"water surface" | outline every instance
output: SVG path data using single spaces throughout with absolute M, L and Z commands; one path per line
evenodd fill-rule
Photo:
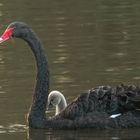
M 115 1 L 109 0 L 75 0 L 60 0 L 62 1 L 54 0 L 29 0 L 0 0 L 0 31 L 2 34 L 9 22 L 17 20 L 27 22 L 35 31 L 41 39 L 45 47 L 45 51 L 48 58 L 51 77 L 51 90 L 56 89 L 63 92 L 69 103 L 83 91 L 98 85 L 117 85 L 123 82 L 127 84 L 132 84 L 140 85 L 140 46 L 140 1 L 134 0 L 119 0 Z M 9 40 L 6 44 L 5 42 L 0 49 L 0 113 L 0 137 L 5 140 L 32 139 L 38 139 L 42 140 L 49 139 L 94 139 L 98 140 L 109 139 L 136 139 L 140 139 L 139 133 L 140 129 L 118 130 L 95 130 L 91 129 L 85 130 L 34 130 L 30 130 L 26 127 L 25 116 L 27 114 L 30 104 L 35 82 L 35 75 L 36 73 L 35 62 L 31 52 L 26 43 L 22 40 L 16 39 L 15 44 Z M 54 112 L 52 110 L 50 114 L 51 116 Z

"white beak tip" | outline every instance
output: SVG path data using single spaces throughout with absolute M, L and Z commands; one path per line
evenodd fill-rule
M 0 43 L 4 42 L 3 41 L 2 37 L 1 39 L 0 37 Z

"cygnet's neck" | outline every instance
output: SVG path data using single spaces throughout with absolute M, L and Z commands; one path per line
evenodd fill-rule
M 56 106 L 56 111 L 55 115 L 56 115 L 62 111 L 63 109 L 67 107 L 67 103 L 65 97 L 64 98 L 63 94 L 59 94 L 61 95 L 59 96 L 61 100 L 59 101 L 61 102 L 57 105 Z

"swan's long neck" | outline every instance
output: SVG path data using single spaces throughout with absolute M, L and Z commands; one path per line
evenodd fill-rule
M 60 97 L 61 99 L 60 103 L 57 105 L 56 106 L 56 114 L 54 115 L 56 115 L 61 112 L 65 107 L 66 109 L 67 103 L 65 98 L 62 94 Z
M 38 127 L 40 128 L 44 126 L 45 123 L 44 122 L 46 117 L 45 114 L 46 106 L 46 102 L 48 97 L 49 87 L 49 74 L 48 65 L 46 57 L 44 53 L 43 47 L 40 41 L 32 30 L 29 30 L 29 35 L 25 38 L 24 39 L 29 45 L 31 49 L 32 50 L 36 60 L 37 70 L 36 85 L 33 97 L 33 99 L 29 112 L 28 116 L 28 120 L 29 126 Z

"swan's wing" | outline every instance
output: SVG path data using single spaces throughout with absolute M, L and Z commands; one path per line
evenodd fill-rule
M 110 101 L 110 97 L 111 91 L 112 91 L 110 86 L 102 86 L 89 90 L 86 92 L 82 94 L 67 106 L 59 115 L 62 118 L 73 119 L 84 116 L 87 116 L 88 113 L 91 113 L 95 111 L 104 112 L 108 112 L 105 110 L 109 110 L 111 108 L 109 107 Z
M 140 109 L 140 87 L 137 87 L 133 85 L 130 85 L 126 86 L 122 85 L 116 90 L 118 90 L 117 94 L 118 93 L 117 97 L 118 95 L 118 100 L 120 108 L 122 108 L 122 110 L 127 111 L 131 110 Z
M 111 115 L 115 114 L 128 112 L 134 110 L 139 109 L 140 105 L 140 88 L 133 86 L 127 86 L 121 85 L 116 87 L 104 86 L 100 86 L 92 89 L 88 91 L 81 95 L 68 105 L 58 116 L 59 117 L 68 119 L 72 119 L 70 120 L 80 117 L 84 117 L 93 112 L 104 112 L 110 116 Z
M 88 94 L 86 93 L 81 95 L 72 102 L 61 112 L 60 112 L 59 116 L 62 118 L 63 118 L 72 119 L 70 120 L 77 118 L 75 117 L 79 117 L 82 116 L 85 111 L 86 113 L 88 102 Z

